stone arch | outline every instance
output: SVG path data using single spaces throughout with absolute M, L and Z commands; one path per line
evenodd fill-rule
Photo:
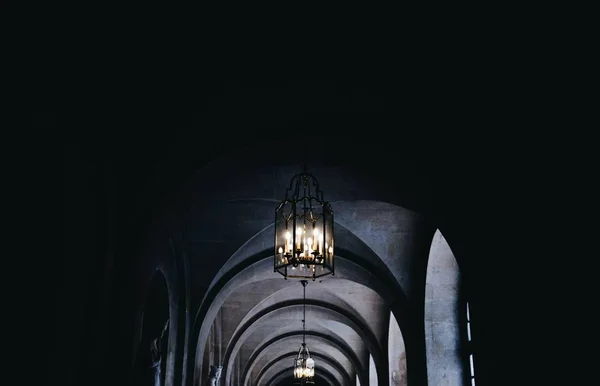
M 269 363 L 268 368 L 265 368 L 265 372 L 263 376 L 263 380 L 258 380 L 259 382 L 254 383 L 252 386 L 263 385 L 262 381 L 265 379 L 269 379 L 274 372 L 278 372 L 282 369 L 289 371 L 291 376 L 293 366 L 291 366 L 295 355 L 293 354 L 285 358 L 282 358 L 278 361 Z M 338 383 L 345 385 L 349 384 L 348 379 L 345 375 L 345 371 L 340 373 L 338 369 L 334 366 L 332 366 L 329 362 L 321 361 L 317 359 L 316 362 L 315 374 L 318 374 L 320 372 L 326 372 L 332 375 L 336 379 Z
M 190 271 L 189 262 L 182 244 L 181 235 L 178 230 L 179 218 L 175 217 L 167 204 L 157 205 L 156 211 L 152 213 L 152 223 L 148 225 L 139 246 L 135 251 L 136 268 L 132 267 L 131 275 L 141 284 L 135 286 L 135 293 L 127 299 L 128 307 L 133 309 L 134 329 L 134 347 L 132 355 L 134 362 L 137 355 L 138 340 L 142 337 L 137 331 L 142 324 L 142 309 L 152 282 L 160 275 L 166 283 L 169 302 L 169 323 L 167 332 L 168 340 L 165 376 L 165 382 L 166 386 L 185 384 L 187 380 L 187 357 L 191 329 L 190 308 Z
M 326 370 L 323 370 L 315 374 L 315 380 L 320 382 L 320 383 L 324 381 L 328 384 L 332 386 L 341 386 L 333 374 Z M 284 369 L 277 373 L 266 382 L 265 386 L 276 386 L 279 384 L 274 384 L 274 382 L 286 379 L 292 380 L 289 369 Z
M 281 353 L 286 350 L 285 343 L 282 347 L 282 342 L 296 346 L 298 341 L 302 341 L 302 331 L 297 325 L 291 329 L 287 325 L 265 337 L 259 332 L 259 339 L 264 338 L 258 342 L 253 335 L 249 335 L 247 339 L 255 343 L 251 345 L 244 343 L 241 347 L 241 352 L 245 353 L 242 358 L 237 354 L 233 359 L 233 363 L 239 362 L 244 364 L 242 373 L 250 377 L 255 377 L 257 370 L 264 365 L 265 361 L 276 352 Z M 310 346 L 311 350 L 319 350 L 325 352 L 348 368 L 352 367 L 361 368 L 355 365 L 353 355 L 359 356 L 361 361 L 365 361 L 362 355 L 366 349 L 366 345 L 360 339 L 353 330 L 353 335 L 349 341 L 347 334 L 342 335 L 338 334 L 338 331 L 327 328 L 324 325 L 317 328 L 310 328 L 307 332 L 306 338 L 311 341 Z M 348 343 L 343 345 L 337 345 L 332 342 L 343 342 Z M 269 345 L 269 351 L 260 351 L 265 349 L 265 344 Z M 295 342 L 291 337 L 298 336 L 294 334 L 300 334 Z M 328 319 L 324 323 L 328 323 L 332 320 Z
M 398 320 L 400 320 L 400 314 L 397 314 Z M 192 344 L 194 344 L 194 339 L 192 339 Z
M 355 305 L 351 304 L 352 300 L 341 296 L 336 291 L 340 286 L 349 285 L 367 292 L 380 299 L 380 295 L 362 283 L 358 283 L 348 278 L 333 277 L 323 283 L 307 284 L 307 298 L 323 302 L 345 309 L 349 312 L 355 314 L 362 324 L 368 325 L 369 321 L 365 317 L 365 310 Z M 269 280 L 268 285 L 273 285 L 273 283 L 282 284 L 282 288 L 274 288 L 269 296 L 264 297 L 250 309 L 246 311 L 245 316 L 238 322 L 242 325 L 255 315 L 267 308 L 272 307 L 281 302 L 293 299 L 300 300 L 300 286 L 296 287 L 298 281 L 292 280 L 287 281 L 275 278 Z M 312 327 L 316 326 L 314 323 L 320 320 L 320 315 L 314 315 L 315 319 L 310 316 Z M 319 309 L 313 309 L 308 312 L 320 314 Z M 265 281 L 260 281 L 257 283 L 262 283 Z
M 252 256 L 269 250 L 272 254 L 273 236 L 274 228 L 273 224 L 270 224 L 255 234 L 236 250 L 217 273 L 211 283 L 209 288 L 216 286 L 223 276 L 235 269 L 236 266 Z M 337 221 L 334 225 L 336 242 L 336 247 L 347 251 L 352 250 L 354 255 L 359 256 L 359 259 L 372 266 L 376 266 L 380 273 L 394 277 L 385 264 L 381 259 L 367 244 L 354 234 L 345 226 Z M 274 200 L 268 200 L 275 208 L 278 202 Z M 264 199 L 252 199 L 256 201 L 264 202 Z M 236 203 L 243 200 L 235 200 Z
M 272 248 L 264 249 L 265 244 L 270 246 L 272 242 L 272 224 L 264 229 L 252 238 L 253 243 L 247 242 L 244 247 L 246 251 L 250 251 L 251 255 L 245 255 L 240 248 L 226 264 L 230 269 L 222 271 L 218 277 L 213 280 L 195 316 L 194 325 L 194 335 L 199 335 L 201 326 L 207 316 L 211 320 L 209 310 L 213 308 L 218 308 L 222 303 L 218 303 L 218 298 L 229 287 L 236 287 L 256 276 L 257 271 L 272 276 L 272 260 L 262 261 L 266 259 L 272 259 Z M 406 305 L 407 301 L 404 292 L 385 265 L 374 263 L 377 261 L 381 262 L 378 256 L 363 242 L 349 231 L 343 225 L 336 223 L 336 257 L 345 258 L 364 270 L 366 274 L 363 281 L 371 288 L 377 292 L 384 298 L 392 298 Z M 244 278 L 245 271 L 252 268 L 252 265 L 259 262 L 264 263 L 260 268 L 256 267 L 252 273 Z M 232 265 L 229 261 L 240 260 L 237 264 Z M 399 321 L 405 319 L 399 316 Z M 376 276 L 376 281 L 372 276 Z
M 178 197 L 179 201 L 193 201 L 200 191 L 207 200 L 257 198 L 278 199 L 283 198 L 291 177 L 301 171 L 303 166 L 301 159 L 285 164 L 281 161 L 276 165 L 272 156 L 274 147 L 286 146 L 285 141 L 272 140 L 266 141 L 259 141 L 253 144 L 241 146 L 235 150 L 214 158 L 211 163 L 194 171 L 183 184 Z M 414 190 L 400 190 L 395 178 L 391 178 L 386 172 L 372 168 L 379 163 L 389 163 L 389 154 L 379 153 L 371 155 L 369 165 L 365 163 L 364 157 L 358 162 L 355 156 L 340 148 L 334 159 L 331 154 L 313 154 L 308 169 L 321 181 L 328 181 L 322 187 L 328 201 L 372 199 L 387 202 L 406 208 L 414 208 Z M 396 172 L 409 178 L 414 177 L 415 165 L 405 161 L 397 165 Z M 363 182 L 359 187 L 352 183 L 353 179 Z M 412 178 L 413 184 L 422 182 Z M 361 145 L 355 144 L 359 152 Z M 213 182 L 206 185 L 206 181 Z
M 194 360 L 194 374 L 193 379 L 197 379 L 202 370 L 202 363 L 194 359 L 203 356 L 205 335 L 208 327 L 214 318 L 219 307 L 227 296 L 235 287 L 259 274 L 272 275 L 272 249 L 269 248 L 246 258 L 226 272 L 210 287 L 197 313 L 193 329 L 193 338 L 191 342 L 195 342 L 195 350 L 191 350 L 190 355 Z M 343 259 L 360 270 L 349 269 L 354 275 L 353 280 L 363 283 L 377 292 L 385 299 L 390 300 L 390 306 L 403 330 L 410 331 L 410 323 L 406 316 L 408 307 L 407 300 L 400 285 L 389 272 L 365 258 L 344 248 L 340 248 L 338 243 L 336 247 L 336 256 L 338 260 L 336 264 L 336 275 L 343 273 Z M 346 230 L 345 235 L 352 240 L 354 250 L 359 246 L 361 250 L 376 256 L 364 243 L 350 232 Z M 336 229 L 346 229 L 340 225 Z M 224 290 L 229 286 L 230 290 Z M 387 362 L 383 365 L 387 368 Z M 205 333 L 201 334 L 204 328 Z
M 305 335 L 319 338 L 326 342 L 346 356 L 346 357 L 355 369 L 360 379 L 367 379 L 367 370 L 362 365 L 358 356 L 345 342 L 325 333 L 313 331 L 307 331 Z M 289 337 L 301 337 L 304 333 L 301 331 L 291 331 L 280 335 L 269 340 L 255 350 L 242 374 L 242 378 L 246 384 L 252 369 L 252 367 L 260 353 L 276 342 Z
M 311 357 L 325 362 L 334 368 L 340 373 L 348 385 L 352 384 L 351 383 L 351 377 L 349 373 L 336 361 L 326 356 L 313 351 L 311 353 Z M 286 353 L 279 356 L 271 361 L 265 366 L 261 370 L 258 375 L 254 384 L 248 386 L 259 386 L 261 381 L 264 374 L 270 367 L 276 364 L 280 361 L 296 357 L 298 351 L 290 351 Z M 291 360 L 290 363 L 294 363 Z M 242 384 L 246 386 L 246 383 Z
M 325 314 L 320 314 L 319 310 L 313 310 L 313 315 L 308 317 L 312 320 L 316 317 L 316 321 L 311 322 L 311 328 L 307 331 L 306 338 L 316 343 L 310 343 L 311 352 L 315 350 L 325 352 L 332 358 L 334 358 L 346 368 L 353 368 L 360 373 L 363 368 L 364 354 L 367 349 L 365 344 L 356 332 L 342 322 L 333 320 Z M 242 346 L 252 350 L 245 355 L 243 361 L 245 365 L 242 372 L 241 383 L 247 383 L 247 378 L 255 378 L 257 367 L 263 367 L 268 356 L 263 352 L 268 348 L 271 355 L 276 352 L 281 353 L 287 349 L 286 345 L 280 346 L 284 341 L 294 345 L 301 339 L 303 332 L 298 326 L 285 325 L 266 336 L 260 336 L 264 339 L 259 342 L 254 341 L 251 333 L 247 338 L 255 342 L 254 347 Z M 335 326 L 345 326 L 346 331 L 341 331 Z M 282 320 L 277 315 L 270 320 Z M 298 341 L 288 338 L 298 336 Z
M 369 326 L 362 321 L 354 314 L 339 306 L 313 299 L 306 299 L 305 301 L 301 299 L 294 299 L 281 302 L 266 308 L 256 314 L 242 325 L 231 340 L 232 344 L 227 347 L 224 358 L 225 383 L 229 385 L 231 371 L 228 371 L 232 360 L 236 356 L 239 349 L 239 342 L 245 332 L 258 322 L 262 318 L 270 314 L 286 308 L 303 305 L 318 307 L 322 308 L 324 312 L 329 312 L 340 315 L 343 319 L 345 323 L 357 332 L 360 337 L 364 340 L 370 353 L 372 354 L 377 365 L 377 371 L 381 374 L 387 374 L 387 367 L 384 354 L 376 336 Z

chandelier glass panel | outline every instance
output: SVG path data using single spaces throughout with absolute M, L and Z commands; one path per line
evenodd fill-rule
M 317 179 L 310 173 L 304 172 L 294 176 L 291 180 L 284 199 L 276 209 L 275 224 L 275 237 L 274 270 L 287 278 L 315 279 L 324 275 L 334 274 L 334 248 L 333 225 L 333 212 L 329 203 L 325 201 Z

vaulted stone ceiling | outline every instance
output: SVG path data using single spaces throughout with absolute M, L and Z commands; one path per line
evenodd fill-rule
M 444 164 L 403 159 L 402 143 L 367 128 L 387 122 L 378 115 L 343 115 L 313 121 L 310 114 L 299 114 L 304 118 L 269 138 L 245 132 L 239 137 L 248 141 L 242 145 L 235 131 L 218 131 L 240 123 L 242 129 L 251 127 L 256 117 L 269 116 L 272 109 L 263 106 L 264 111 L 223 123 L 213 117 L 198 123 L 216 134 L 223 146 L 218 156 L 203 143 L 185 142 L 185 135 L 165 158 L 184 163 L 182 154 L 196 152 L 210 159 L 168 195 L 155 216 L 139 258 L 148 270 L 138 273 L 143 281 L 148 281 L 157 269 L 180 271 L 166 278 L 172 292 L 178 287 L 170 302 L 178 303 L 176 312 L 187 313 L 169 349 L 186 364 L 178 365 L 187 376 L 186 386 L 206 384 L 210 366 L 223 365 L 221 385 L 274 385 L 291 381 L 292 361 L 302 342 L 302 288 L 298 280 L 285 280 L 273 270 L 274 210 L 283 197 L 292 177 L 305 167 L 319 180 L 325 199 L 331 203 L 335 216 L 335 274 L 307 284 L 307 343 L 316 360 L 322 385 L 420 384 L 427 377 L 437 385 L 454 385 L 463 381 L 458 371 L 462 365 L 456 361 L 456 261 L 437 229 L 436 217 L 440 208 L 432 208 L 453 189 L 434 179 L 444 173 L 431 172 L 432 166 L 443 169 Z M 317 135 L 329 125 L 365 128 L 358 136 Z M 428 364 L 435 358 L 446 369 L 437 373 Z M 165 262 L 161 256 L 180 255 L 182 262 Z M 435 253 L 449 257 L 441 261 L 430 262 Z M 143 311 L 139 305 L 136 326 L 141 326 Z M 180 370 L 171 362 L 166 372 L 176 373 Z M 136 298 L 144 304 L 144 284 Z M 154 180 L 169 180 L 167 175 L 158 173 Z M 315 135 L 303 135 L 308 127 Z M 233 120 L 230 112 L 223 119 Z M 314 108 L 308 99 L 305 107 Z M 295 115 L 289 111 L 282 116 Z
M 458 369 L 456 336 L 465 333 L 455 321 L 464 304 L 456 304 L 458 265 L 444 238 L 448 238 L 460 265 L 465 294 L 475 309 L 473 350 L 479 354 L 478 384 L 498 384 L 500 364 L 513 360 L 498 348 L 513 346 L 503 324 L 514 319 L 506 294 L 504 270 L 514 254 L 502 251 L 492 238 L 504 233 L 520 215 L 505 200 L 508 193 L 517 191 L 511 173 L 504 173 L 502 157 L 497 164 L 470 153 L 473 143 L 435 143 L 436 128 L 473 118 L 473 105 L 458 102 L 469 110 L 456 121 L 420 100 L 418 112 L 411 114 L 399 89 L 323 82 L 284 82 L 268 85 L 233 81 L 199 91 L 189 110 L 176 113 L 162 107 L 123 115 L 103 113 L 97 134 L 66 151 L 65 168 L 71 254 L 64 265 L 74 267 L 59 283 L 59 312 L 67 315 L 57 334 L 71 337 L 51 362 L 56 380 L 75 373 L 83 383 L 106 384 L 134 373 L 141 350 L 148 348 L 144 331 L 153 330 L 148 305 L 159 305 L 153 314 L 169 319 L 165 385 L 206 385 L 210 365 L 225 366 L 220 385 L 284 384 L 291 375 L 291 358 L 300 346 L 300 285 L 295 281 L 284 281 L 271 266 L 273 212 L 291 178 L 301 170 L 306 153 L 308 170 L 317 177 L 336 214 L 336 274 L 308 284 L 308 342 L 317 360 L 321 384 L 353 384 L 359 375 L 361 386 L 374 384 L 447 385 L 468 381 L 452 373 Z M 84 112 L 74 116 L 76 131 L 99 122 Z M 75 304 L 89 304 L 85 325 Z M 485 128 L 504 112 L 474 122 Z M 160 283 L 165 292 L 153 299 L 154 283 Z M 96 378 L 99 362 L 108 372 Z M 84 334 L 94 348 L 78 341 Z M 83 260 L 82 249 L 95 252 Z M 510 225 L 498 224 L 503 216 Z M 99 286 L 88 294 L 87 286 Z M 115 127 L 115 136 L 106 132 Z
M 273 271 L 273 221 L 275 208 L 282 198 L 292 176 L 303 168 L 302 162 L 274 162 L 273 151 L 289 145 L 284 141 L 265 141 L 228 153 L 197 172 L 178 193 L 165 215 L 171 219 L 169 232 L 179 234 L 189 266 L 192 321 L 188 356 L 195 384 L 204 384 L 210 365 L 223 365 L 223 385 L 273 385 L 290 381 L 293 361 L 302 341 L 302 287 L 298 280 L 287 280 Z M 331 202 L 335 215 L 336 262 L 335 275 L 308 282 L 306 290 L 306 342 L 317 363 L 319 378 L 323 385 L 370 385 L 377 376 L 381 385 L 387 385 L 389 372 L 388 347 L 391 313 L 403 335 L 399 341 L 414 358 L 424 355 L 423 312 L 427 263 L 435 227 L 420 214 L 405 208 L 402 201 L 415 186 L 398 184 L 396 178 L 385 178 L 369 169 L 371 165 L 385 161 L 372 152 L 370 161 L 357 166 L 355 155 L 360 148 L 345 147 L 332 150 L 325 155 L 311 157 L 306 168 L 319 179 L 326 200 Z

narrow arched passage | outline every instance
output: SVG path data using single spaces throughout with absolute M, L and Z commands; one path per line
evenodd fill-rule
M 271 360 L 266 366 L 261 369 L 252 385 L 247 386 L 258 386 L 261 384 L 262 378 L 266 371 L 281 361 L 286 361 L 286 363 L 294 364 L 293 359 L 297 356 L 297 351 L 290 351 Z M 342 375 L 345 384 L 351 385 L 351 375 L 336 361 L 332 359 L 325 355 L 319 353 L 312 350 L 311 353 L 311 357 L 318 360 L 322 361 L 327 364 L 336 369 L 337 372 Z M 245 382 L 244 385 L 248 385 Z
M 406 301 L 398 284 L 389 273 L 381 272 L 376 265 L 369 263 L 351 251 L 336 247 L 336 253 L 338 260 L 336 264 L 336 278 L 345 277 L 373 289 L 389 303 L 389 307 L 398 317 L 399 324 L 410 332 L 409 322 L 406 318 L 408 311 Z M 213 316 L 218 308 L 236 288 L 252 280 L 263 280 L 272 276 L 272 261 L 270 256 L 273 250 L 267 250 L 245 261 L 231 273 L 224 273 L 222 277 L 211 290 L 212 304 L 207 298 L 203 305 L 206 309 L 205 313 L 212 309 Z M 197 341 L 196 355 L 204 351 L 201 341 Z M 379 361 L 385 369 L 381 373 L 387 373 L 387 361 Z M 210 318 L 206 313 L 203 324 L 208 325 Z M 196 375 L 201 365 L 196 360 Z M 196 332 L 199 332 L 198 324 L 195 324 Z M 380 338 L 376 338 L 373 342 L 379 342 Z M 197 318 L 202 314 L 200 310 Z M 216 290 L 220 288 L 220 293 Z
M 306 331 L 306 336 L 311 336 L 322 339 L 324 341 L 329 345 L 335 348 L 345 355 L 356 370 L 357 376 L 363 380 L 367 380 L 367 369 L 362 366 L 359 356 L 343 341 L 335 338 L 328 334 L 312 331 Z M 285 333 L 271 339 L 256 349 L 247 365 L 243 375 L 244 382 L 247 382 L 248 377 L 257 358 L 261 353 L 269 348 L 272 344 L 290 337 L 299 338 L 303 335 L 301 331 L 293 331 L 291 332 Z
M 293 383 L 293 375 L 291 374 L 290 369 L 285 369 L 275 374 L 269 379 L 266 379 L 265 386 L 290 385 Z M 315 378 L 316 382 L 323 383 L 324 381 L 327 385 L 336 386 L 346 386 L 339 383 L 335 376 L 326 370 L 323 370 L 315 374 Z
M 363 322 L 355 315 L 340 307 L 327 303 L 311 299 L 306 299 L 306 305 L 321 308 L 324 312 L 336 314 L 340 315 L 346 324 L 356 331 L 366 343 L 369 350 L 375 359 L 377 367 L 377 371 L 381 374 L 386 374 L 387 365 L 383 359 L 385 357 L 375 335 L 368 325 Z M 246 331 L 252 328 L 252 326 L 258 324 L 261 319 L 271 313 L 279 311 L 291 307 L 299 306 L 304 303 L 301 299 L 285 301 L 265 309 L 255 315 L 243 325 L 238 330 L 227 350 L 225 354 L 223 363 L 227 366 L 224 370 L 225 374 L 225 383 L 229 385 L 230 379 L 231 371 L 227 371 L 227 367 L 231 367 L 233 359 L 236 355 L 241 343 L 239 342 Z

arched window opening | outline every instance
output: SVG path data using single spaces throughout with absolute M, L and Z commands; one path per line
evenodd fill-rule
M 467 339 L 468 343 L 467 343 L 469 359 L 470 383 L 471 386 L 475 386 L 475 379 L 474 362 L 472 346 L 471 339 L 472 339 L 471 330 L 471 320 L 470 313 L 469 304 L 467 301 L 466 306 L 466 327 Z
M 378 378 L 375 364 L 372 356 L 370 353 L 369 358 L 369 386 L 378 386 Z
M 437 230 L 433 237 L 429 254 L 426 279 L 424 316 L 427 363 L 428 384 L 438 386 L 464 386 L 465 371 L 461 352 L 462 326 L 461 321 L 462 307 L 459 301 L 460 279 L 460 271 L 452 250 L 439 230 Z

